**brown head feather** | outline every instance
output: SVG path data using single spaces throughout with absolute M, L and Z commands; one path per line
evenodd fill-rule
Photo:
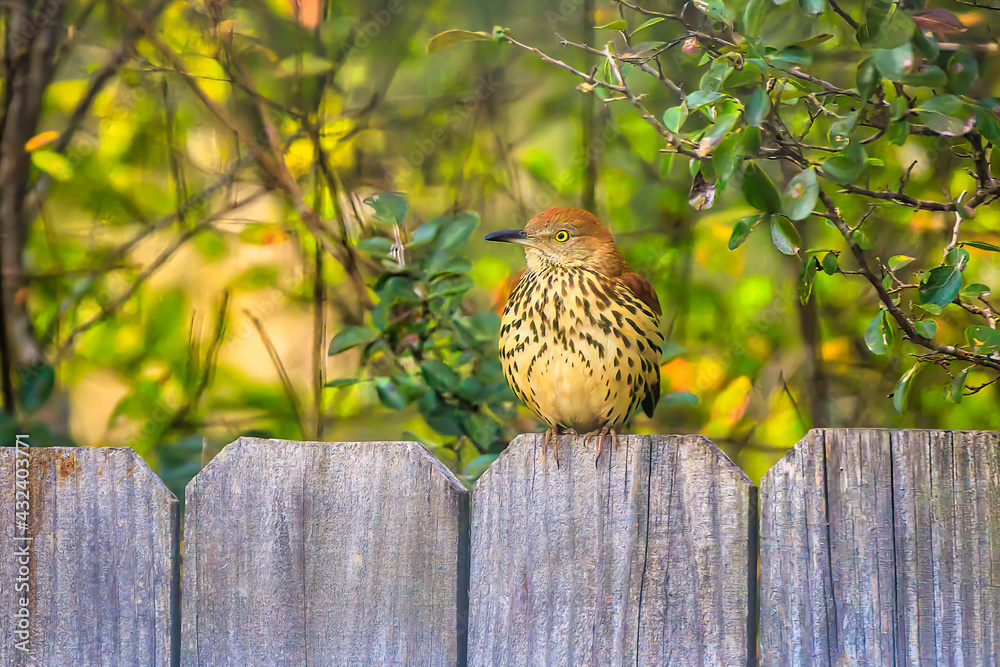
M 587 211 L 573 208 L 554 207 L 541 212 L 527 224 L 524 231 L 530 243 L 527 249 L 528 267 L 540 260 L 567 266 L 581 266 L 609 277 L 617 277 L 630 270 L 615 244 L 611 233 L 596 217 Z M 566 232 L 569 236 L 563 241 L 560 232 Z

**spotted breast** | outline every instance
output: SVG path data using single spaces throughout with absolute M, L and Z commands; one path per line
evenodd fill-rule
M 567 267 L 547 262 L 537 269 L 524 271 L 510 295 L 502 317 L 500 343 L 501 360 L 507 380 L 520 399 L 544 422 L 554 429 L 572 429 L 581 434 L 608 427 L 618 432 L 640 405 L 650 417 L 659 398 L 659 363 L 663 338 L 659 330 L 659 312 L 640 298 L 621 278 L 611 278 L 583 267 Z

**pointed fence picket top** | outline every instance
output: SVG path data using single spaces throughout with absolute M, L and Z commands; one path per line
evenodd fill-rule
M 997 432 L 830 429 L 812 431 L 764 477 L 761 486 L 761 662 L 762 666 L 917 665 L 997 665 L 1000 654 L 1000 436 Z
M 170 666 L 176 663 L 179 647 L 179 619 L 174 612 L 179 591 L 178 526 L 178 502 L 139 455 L 129 448 L 0 448 L 0 633 L 0 666 L 105 665 L 127 667 L 138 665 Z M 27 614 L 30 654 L 18 649 L 22 613 Z M 27 611 L 21 612 L 20 599 L 28 600 Z M 22 546 L 30 543 L 29 554 L 23 555 Z M 26 560 L 28 572 L 19 570 Z
M 595 467 L 596 439 L 561 437 L 558 450 L 558 468 L 550 451 L 543 467 L 540 454 L 542 435 L 519 435 L 480 480 L 474 492 L 470 602 L 469 664 L 473 667 L 611 665 L 743 665 L 753 660 L 756 637 L 756 489 L 744 474 L 712 443 L 700 436 L 620 436 L 617 450 L 604 454 Z
M 183 665 L 395 665 L 448 666 L 464 664 L 467 615 L 469 493 L 447 469 L 419 444 L 405 442 L 317 443 L 242 438 L 227 447 L 188 485 L 186 495 L 183 598 Z

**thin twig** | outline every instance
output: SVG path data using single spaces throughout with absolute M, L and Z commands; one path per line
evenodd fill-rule
M 857 22 L 852 17 L 839 7 L 836 0 L 830 0 L 831 7 L 853 30 L 857 30 L 859 26 Z
M 256 328 L 278 374 L 284 390 L 288 398 L 301 433 L 306 434 L 303 422 L 301 404 L 279 355 L 271 340 L 259 319 L 248 310 L 244 309 L 244 313 L 251 321 Z
M 267 191 L 260 191 L 229 207 L 206 218 L 196 225 L 185 231 L 146 268 L 124 292 L 104 305 L 99 312 L 73 329 L 57 347 L 53 356 L 58 360 L 69 349 L 76 337 L 100 322 L 113 313 L 131 298 L 138 288 L 168 261 L 180 247 L 193 237 L 210 227 L 212 223 L 219 219 L 231 210 L 247 205 L 264 194 Z

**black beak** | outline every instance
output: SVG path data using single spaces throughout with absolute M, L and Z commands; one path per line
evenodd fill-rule
M 527 240 L 527 236 L 523 230 L 505 230 L 491 233 L 485 236 L 485 240 L 496 242 L 503 242 L 519 244 L 525 244 Z

